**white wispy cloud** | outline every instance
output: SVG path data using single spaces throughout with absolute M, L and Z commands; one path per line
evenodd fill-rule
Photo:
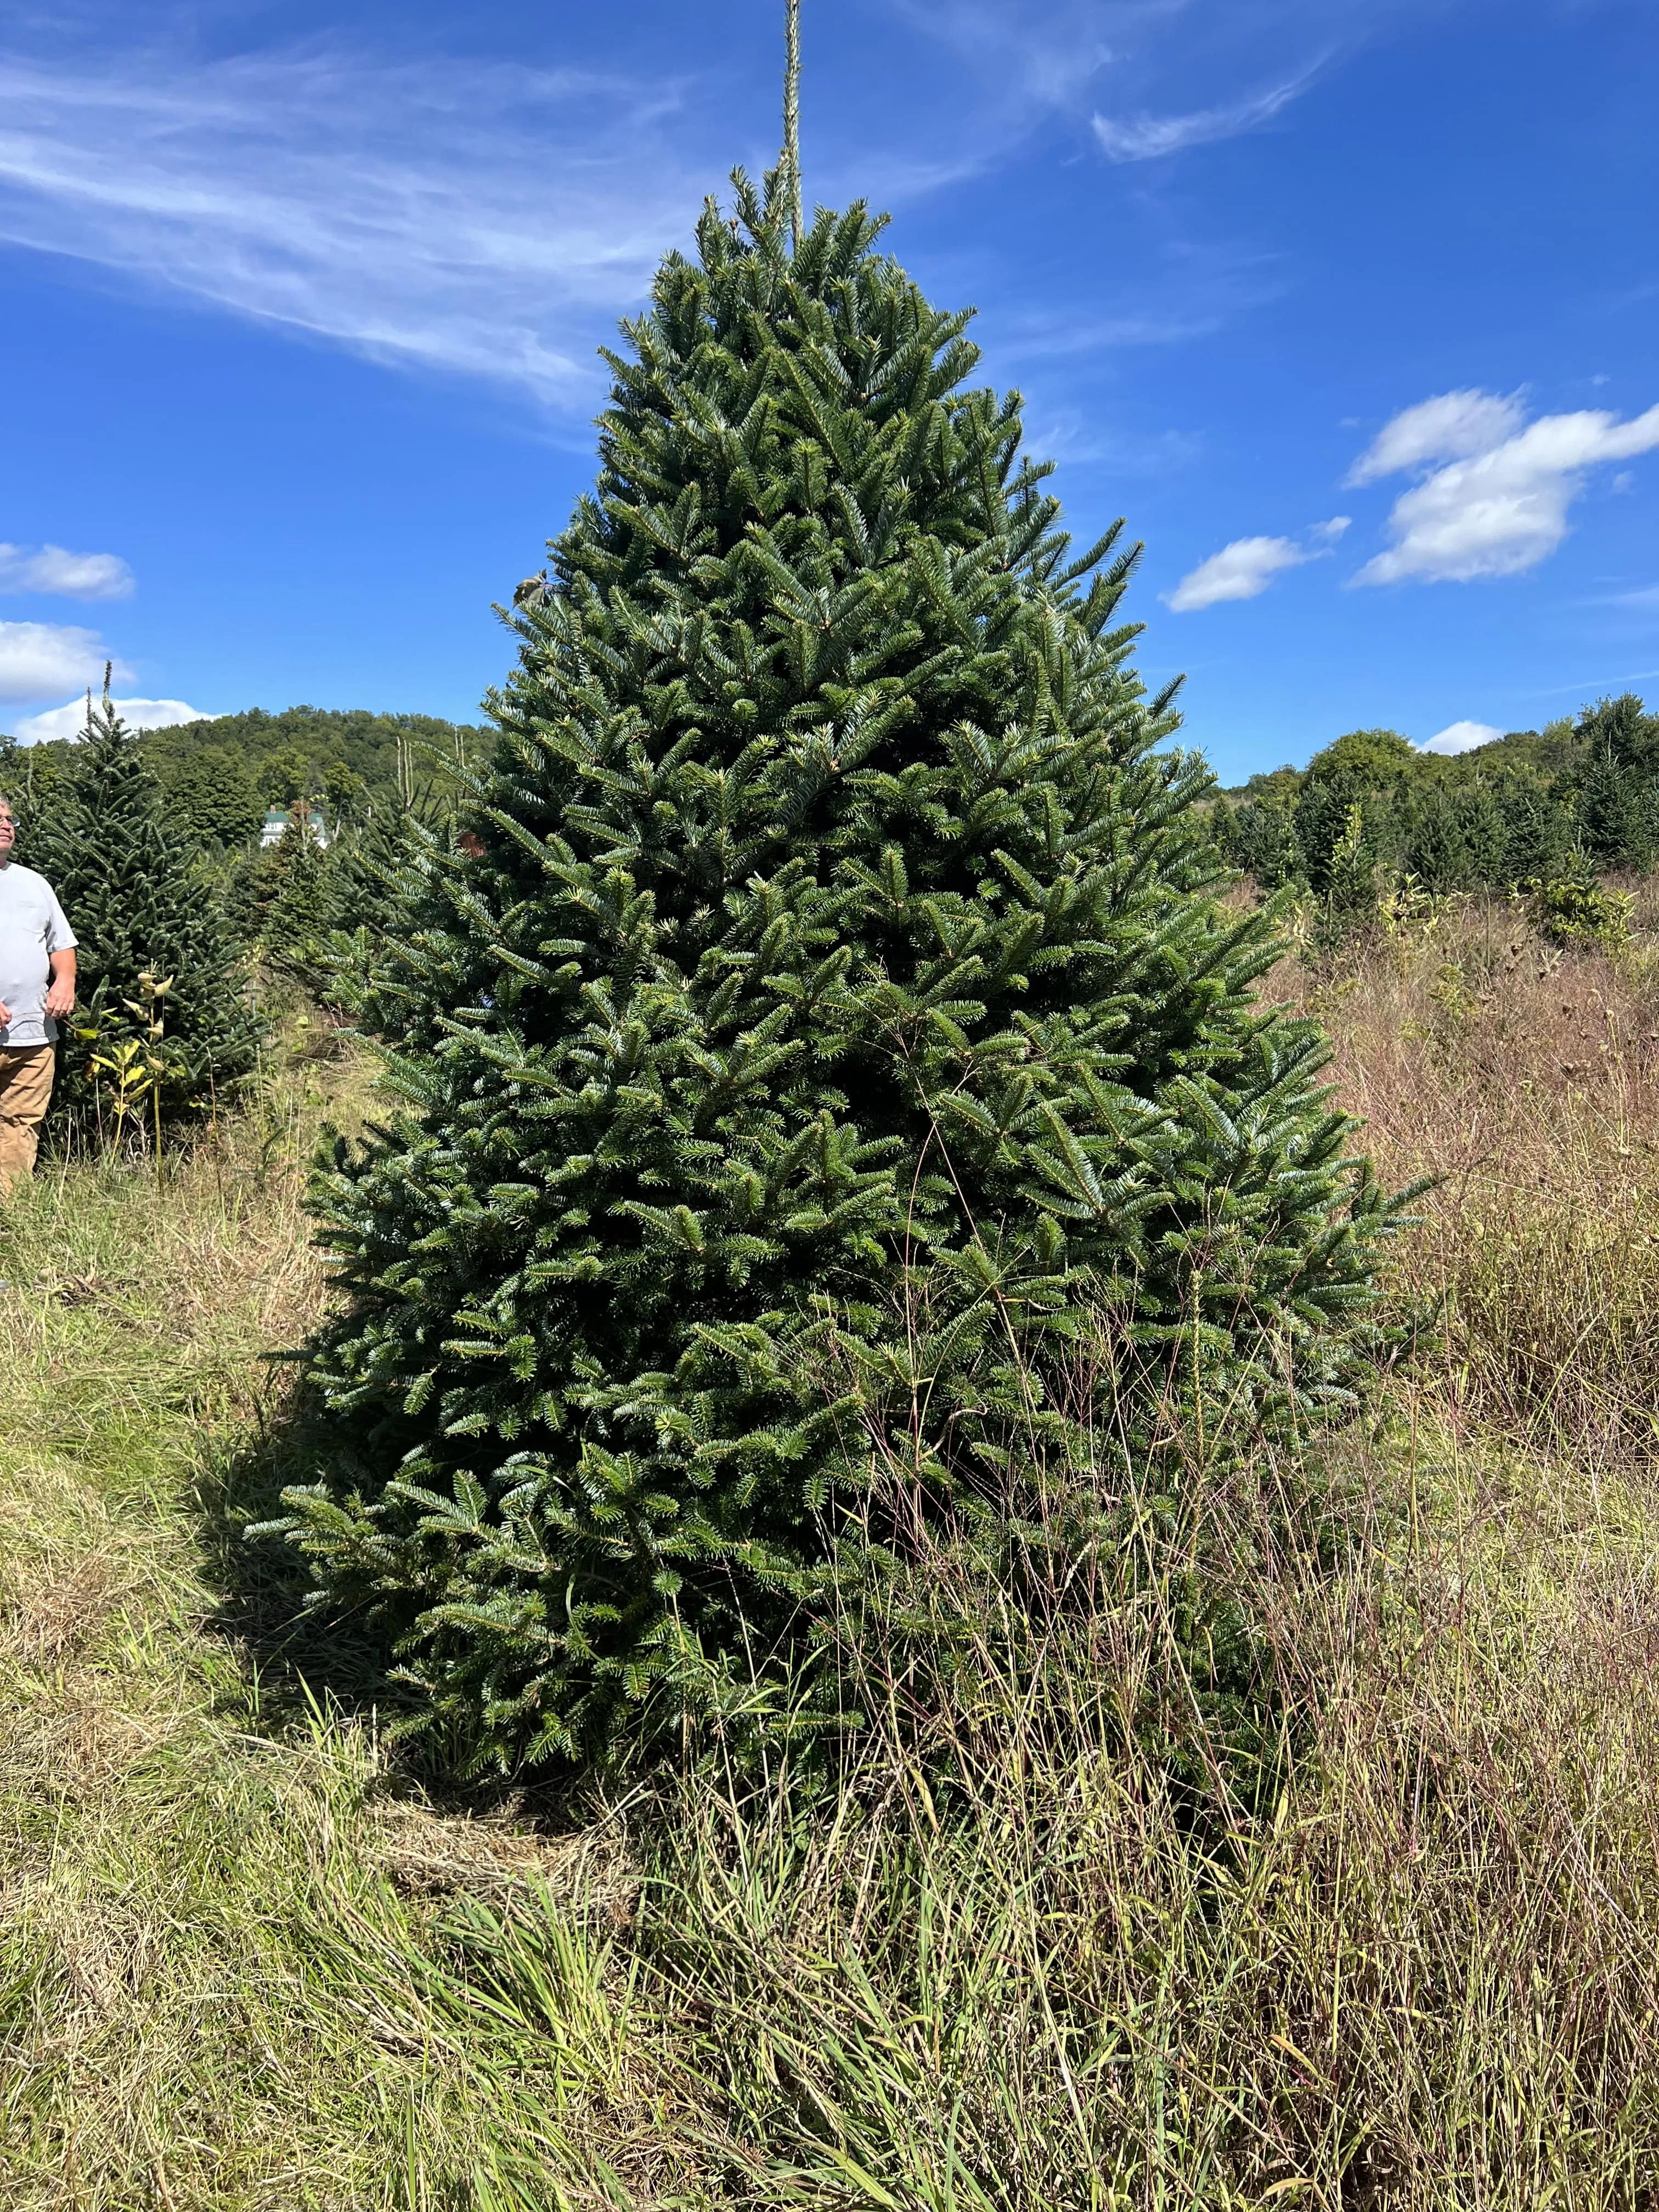
M 1196 282 L 1188 282 L 1184 298 L 1171 298 L 1166 308 L 1124 316 L 1070 315 L 1058 311 L 1010 316 L 995 348 L 1000 358 L 1016 362 L 1047 362 L 1177 343 L 1216 331 L 1241 305 L 1253 305 L 1273 294 L 1265 283 L 1251 293 L 1243 281 L 1232 281 L 1231 272 L 1224 270 L 1213 276 L 1203 271 Z
M 1054 368 L 1086 357 L 1176 344 L 1210 335 L 1282 296 L 1291 279 L 1279 258 L 1265 252 L 1206 243 L 1186 247 L 1139 290 L 1135 306 L 1127 311 L 1091 299 L 1017 300 L 1002 304 L 994 330 L 975 331 L 994 362 L 994 374 L 1041 363 L 1048 383 Z
M 771 100 L 732 137 L 732 100 L 749 118 L 748 61 L 725 55 L 674 78 L 446 58 L 395 59 L 325 43 L 203 58 L 181 9 L 138 46 L 112 15 L 109 35 L 39 59 L 0 54 L 0 241 L 60 254 L 390 361 L 514 386 L 557 408 L 586 416 L 604 383 L 592 349 L 644 295 L 665 246 L 684 237 L 705 191 L 720 189 L 732 158 L 763 163 L 775 143 Z M 1364 36 L 1378 14 L 1414 0 L 1258 0 L 1247 26 L 1223 0 L 887 0 L 891 11 L 951 50 L 958 65 L 944 102 L 890 98 L 854 138 L 824 121 L 811 181 L 834 200 L 856 186 L 893 205 L 986 170 L 1059 112 L 1084 130 L 1108 72 L 1115 103 L 1099 142 L 1116 158 L 1137 159 L 1262 122 L 1310 82 L 1322 58 Z M 1161 335 L 1193 320 L 1188 304 L 1152 317 Z M 1251 82 L 1270 88 L 1241 100 L 1234 88 Z
M 1256 536 L 1234 540 L 1187 574 L 1163 599 L 1173 612 L 1195 611 L 1222 603 L 1252 599 L 1267 590 L 1276 574 L 1327 556 L 1349 526 L 1351 518 L 1339 516 L 1311 527 L 1308 543 L 1281 536 Z
M 1408 580 L 1462 581 L 1523 573 L 1553 552 L 1568 532 L 1568 508 L 1583 490 L 1587 472 L 1598 464 L 1628 459 L 1659 447 L 1659 404 L 1626 422 L 1601 410 L 1542 416 L 1526 424 L 1518 401 L 1477 392 L 1460 392 L 1425 401 L 1392 419 L 1357 465 L 1352 480 L 1362 482 L 1410 468 L 1426 468 L 1421 481 L 1397 498 L 1388 521 L 1394 544 L 1365 564 L 1352 580 L 1358 584 L 1382 584 Z
M 1066 465 L 1108 465 L 1121 477 L 1162 477 L 1192 467 L 1202 452 L 1202 441 L 1196 434 L 1174 429 L 1137 434 L 1117 430 L 1095 415 L 1070 410 L 1032 420 L 1025 436 L 1030 451 Z
M 101 682 L 107 653 L 98 634 L 85 628 L 27 622 L 0 622 L 0 702 L 28 702 L 72 687 Z
M 1498 740 L 1506 733 L 1500 728 L 1470 720 L 1462 720 L 1452 724 L 1427 740 L 1419 750 L 1426 754 L 1443 756 L 1457 756 Z
M 205 61 L 128 54 L 58 68 L 0 58 L 0 239 L 115 268 L 246 313 L 316 333 L 373 356 L 525 385 L 545 400 L 582 404 L 591 394 L 592 340 L 643 293 L 657 260 L 715 178 L 690 172 L 666 135 L 677 89 L 579 73 L 444 60 L 394 64 L 315 50 Z
M 1121 163 L 1162 157 L 1194 146 L 1228 139 L 1261 125 L 1279 113 L 1307 88 L 1317 72 L 1316 66 L 1290 80 L 1249 98 L 1183 114 L 1135 116 L 1115 119 L 1097 112 L 1091 120 L 1095 138 L 1110 160 Z
M 130 598 L 136 582 L 129 565 L 117 555 L 76 553 L 50 544 L 33 549 L 0 542 L 0 592 L 50 595 L 88 600 Z
M 85 726 L 87 709 L 85 693 L 60 706 L 23 719 L 15 725 L 14 734 L 24 744 L 79 737 Z M 162 728 L 211 718 L 208 714 L 179 700 L 115 697 L 111 703 L 130 727 L 139 729 Z
M 891 0 L 893 11 L 956 53 L 985 76 L 1006 102 L 1053 107 L 1073 106 L 1099 72 L 1157 33 L 1161 19 L 1172 15 L 1185 0 L 1139 0 L 1133 9 L 1099 0 Z
M 1353 52 L 1389 21 L 1421 3 L 1419 0 L 886 0 L 889 9 L 952 52 L 979 76 L 994 102 L 1006 109 L 1057 110 L 1086 118 L 1105 84 L 1112 86 L 1115 114 L 1149 118 L 1222 113 L 1270 98 L 1267 93 L 1241 102 L 1237 88 L 1243 82 L 1298 88 L 1328 63 Z

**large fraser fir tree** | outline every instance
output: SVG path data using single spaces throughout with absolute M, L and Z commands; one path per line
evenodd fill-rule
M 819 216 L 792 255 L 781 192 L 765 208 L 738 178 L 736 221 L 705 211 L 695 260 L 671 255 L 614 370 L 598 479 L 513 617 L 520 647 L 453 857 L 434 859 L 368 992 L 403 1110 L 324 1176 L 317 1202 L 345 1293 L 313 1364 L 355 1466 L 289 1501 L 325 1586 L 380 1599 L 433 1702 L 497 1756 L 590 1750 L 641 1698 L 718 1703 L 844 1573 L 863 1571 L 872 1464 L 901 1462 L 912 1510 L 1012 1494 L 1038 1460 L 1119 1478 L 1138 1447 L 1136 1407 L 1163 1393 L 1279 1420 L 1342 1401 L 1366 1346 L 1370 1269 L 1389 1212 L 1316 1086 L 1320 1038 L 1251 1000 L 1274 950 L 1270 921 L 1216 903 L 1194 757 L 1158 748 L 1176 726 L 1170 695 L 1146 697 L 1117 611 L 1137 555 L 1112 532 L 1076 555 L 1022 443 L 1018 400 L 965 386 L 976 349 L 876 245 L 865 209 Z M 1114 1401 L 1109 1421 L 1066 1395 L 1080 1368 Z
M 106 698 L 92 710 L 69 778 L 30 838 L 27 858 L 51 879 L 78 939 L 78 1009 L 66 1029 L 56 1109 L 92 1133 L 132 1120 L 137 1128 L 153 1127 L 156 1103 L 164 1124 L 228 1102 L 258 1058 L 260 1027 L 215 884 L 186 834 L 173 825 L 137 733 L 127 728 Z

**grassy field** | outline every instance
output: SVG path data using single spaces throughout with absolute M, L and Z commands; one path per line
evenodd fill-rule
M 291 1029 L 252 1115 L 166 1177 L 104 1164 L 46 1172 L 8 1212 L 0 1314 L 0 2205 L 20 2208 L 211 2208 L 875 2207 L 1622 2207 L 1659 2204 L 1659 1527 L 1658 986 L 1648 956 L 1560 955 L 1503 906 L 1416 914 L 1345 960 L 1284 963 L 1270 988 L 1317 1009 L 1337 1043 L 1336 1078 L 1388 1179 L 1443 1178 L 1401 1249 L 1395 1296 L 1447 1301 L 1438 1344 L 1327 1457 L 1346 1536 L 1316 1560 L 1285 1546 L 1267 1462 L 1227 1484 L 1204 1534 L 1247 1559 L 1288 1692 L 1282 1772 L 1249 1813 L 1210 1771 L 1201 1718 L 1174 1715 L 1182 1759 L 1154 1755 L 1134 1727 L 1172 1638 L 1169 1590 L 1103 1585 L 1091 1612 L 1008 1626 L 942 1577 L 940 1659 L 911 1644 L 866 1686 L 878 1722 L 856 1785 L 837 1796 L 785 1765 L 745 1778 L 708 1758 L 624 1795 L 438 1796 L 398 1746 L 397 1698 L 351 1622 L 296 1626 L 286 1566 L 237 1534 L 323 1446 L 285 1421 L 283 1375 L 260 1356 L 301 1337 L 323 1292 L 298 1206 L 316 1124 L 356 1110 L 362 1071 Z

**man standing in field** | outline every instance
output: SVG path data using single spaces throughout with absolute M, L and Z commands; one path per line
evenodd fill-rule
M 76 998 L 76 941 L 52 890 L 40 875 L 13 861 L 16 828 L 10 805 L 0 798 L 0 1192 L 28 1177 L 34 1165 L 40 1130 L 52 1091 L 57 1021 L 70 1014 Z

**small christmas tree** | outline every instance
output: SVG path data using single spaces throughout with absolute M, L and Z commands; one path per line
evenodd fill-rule
M 453 842 L 454 828 L 451 800 L 426 782 L 395 807 L 383 804 L 363 823 L 350 826 L 334 848 L 330 908 L 331 927 L 313 951 L 316 986 L 324 1000 L 350 1013 L 362 1007 L 389 934 L 397 934 L 404 921 L 406 901 L 422 895 L 421 860 Z
M 916 1513 L 1010 1497 L 1042 1459 L 1109 1488 L 1141 1449 L 1153 1401 L 1212 1401 L 1258 1421 L 1300 1421 L 1346 1401 L 1368 1346 L 1369 1279 L 1389 1210 L 1317 1086 L 1320 1036 L 1254 1002 L 1250 985 L 1276 956 L 1272 921 L 1218 903 L 1200 760 L 1170 749 L 1172 690 L 1146 697 L 1117 611 L 1139 554 L 1113 529 L 1078 554 L 1022 445 L 1018 400 L 964 386 L 976 351 L 889 258 L 865 209 L 819 216 L 791 253 L 787 174 L 765 206 L 739 177 L 734 221 L 707 210 L 694 260 L 671 255 L 614 370 L 599 482 L 517 603 L 520 665 L 491 707 L 501 730 L 453 854 L 428 854 L 421 895 L 368 981 L 367 1006 L 404 1109 L 356 1152 L 342 1145 L 315 1200 L 345 1297 L 313 1368 L 355 1465 L 291 1501 L 294 1533 L 332 1589 L 379 1600 L 434 1705 L 500 1759 L 591 1749 L 646 1697 L 717 1705 L 843 1573 L 868 1566 L 846 1547 L 873 1459 L 902 1460 Z M 1091 1361 L 1099 1397 L 1079 1407 L 1066 1391 Z
M 308 805 L 298 802 L 289 809 L 290 818 L 275 845 L 256 856 L 252 938 L 260 957 L 273 965 L 308 977 L 315 974 L 322 945 L 334 924 L 337 862 L 314 830 Z
M 125 726 L 108 699 L 107 686 L 100 708 L 91 708 L 70 782 L 31 844 L 29 857 L 52 880 L 79 942 L 79 1003 L 66 1036 L 58 1103 L 74 1121 L 107 1129 L 112 1099 L 119 1121 L 135 1089 L 147 1094 L 142 1125 L 179 1119 L 228 1098 L 256 1061 L 260 1029 L 210 876 L 186 835 L 172 826 L 137 735 Z

